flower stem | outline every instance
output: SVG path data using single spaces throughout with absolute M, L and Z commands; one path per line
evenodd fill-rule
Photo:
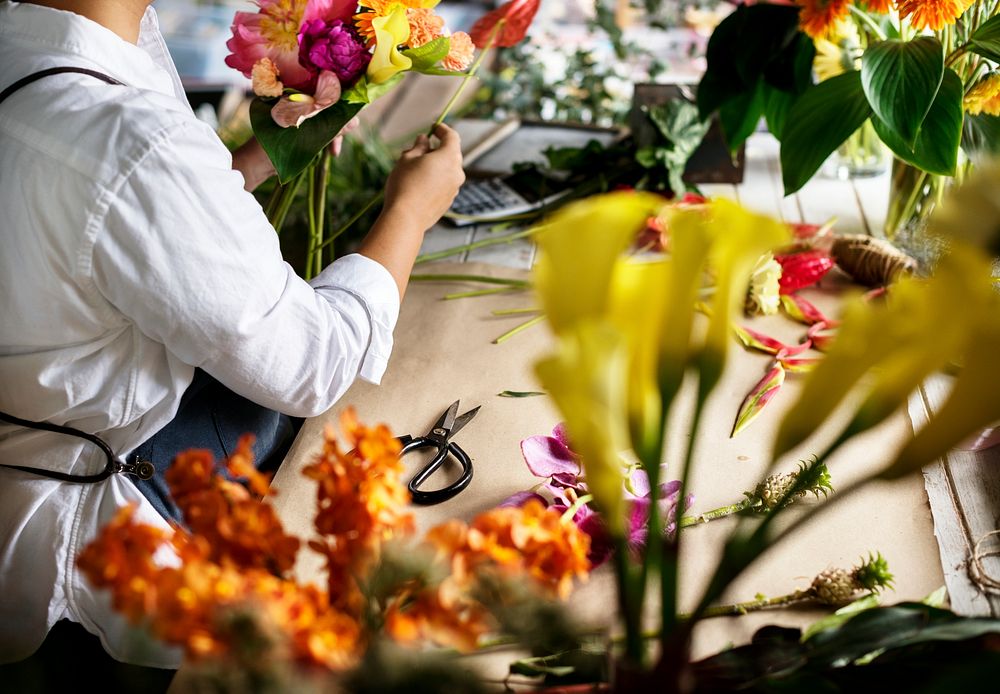
M 575 502 L 563 513 L 560 520 L 564 524 L 572 521 L 578 511 L 585 505 L 593 499 L 593 495 L 589 494 L 585 494 L 577 498 Z
M 443 123 L 463 93 L 471 79 L 476 75 L 485 58 L 492 48 L 498 34 L 507 20 L 501 19 L 494 28 L 486 44 L 477 59 L 463 79 L 459 86 L 448 102 L 440 115 L 431 128 L 431 134 L 438 125 Z
M 521 324 L 500 336 L 493 341 L 493 344 L 500 344 L 504 342 L 525 330 L 545 320 L 544 314 L 533 318 Z
M 418 256 L 415 261 L 416 264 L 447 258 L 465 252 L 493 245 L 507 243 L 530 236 L 538 229 L 536 228 L 531 228 L 507 235 L 493 238 L 489 238 L 439 251 Z
M 354 215 L 343 225 L 331 234 L 329 238 L 319 244 L 315 250 L 320 250 L 331 244 L 340 236 L 347 231 L 363 216 L 384 198 L 384 191 L 380 191 L 379 193 L 372 197 L 364 207 Z
M 291 181 L 287 184 L 278 184 L 281 191 L 272 196 L 273 208 L 269 201 L 267 217 L 276 231 L 280 233 L 282 227 L 296 196 L 299 187 L 306 173 L 300 173 Z
M 320 232 L 317 225 L 316 214 L 316 178 L 315 174 L 316 164 L 314 161 L 306 170 L 305 176 L 309 178 L 307 194 L 307 210 L 309 237 L 309 248 L 307 253 L 304 271 L 304 279 L 308 280 L 313 277 L 314 267 L 315 248 L 319 242 L 319 237 Z
M 410 276 L 410 281 L 438 281 L 447 282 L 452 281 L 459 282 L 464 281 L 506 285 L 514 287 L 526 287 L 529 285 L 528 281 L 508 278 L 501 278 L 482 275 L 462 274 L 415 274 Z
M 518 291 L 522 289 L 521 287 L 504 286 L 496 288 L 478 290 L 446 294 L 443 300 L 453 300 L 467 298 L 473 298 L 485 296 L 489 296 Z
M 685 516 L 680 519 L 679 526 L 683 528 L 705 523 L 718 519 L 730 516 L 744 511 L 750 507 L 752 500 L 749 498 L 735 504 L 725 506 L 694 516 Z
M 887 37 L 878 24 L 870 15 L 852 4 L 849 7 L 850 11 L 872 31 L 879 39 L 884 41 Z
M 527 308 L 505 309 L 499 310 L 495 310 L 490 313 L 495 316 L 521 315 L 522 314 L 537 313 L 541 311 L 541 309 L 533 307 Z
M 773 607 L 779 607 L 806 601 L 811 598 L 807 591 L 796 591 L 792 593 L 774 598 L 766 598 L 762 597 L 754 600 L 724 605 L 716 605 L 709 607 L 701 613 L 701 617 L 734 616 L 743 615 L 753 611 L 757 611 Z

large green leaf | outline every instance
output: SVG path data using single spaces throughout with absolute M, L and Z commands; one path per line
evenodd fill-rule
M 879 136 L 900 159 L 928 173 L 951 176 L 955 171 L 963 124 L 963 113 L 962 106 L 963 88 L 962 81 L 954 71 L 947 69 L 936 97 L 925 119 L 914 144 L 910 146 L 897 135 L 895 131 L 877 117 L 872 118 L 873 125 Z
M 969 40 L 969 50 L 995 62 L 1000 62 L 1000 14 L 993 17 L 978 27 Z
M 719 110 L 719 118 L 721 127 L 730 151 L 734 153 L 754 131 L 764 112 L 764 81 L 759 79 L 754 89 L 743 94 L 738 97 L 723 104 Z
M 250 110 L 251 123 L 255 135 L 274 165 L 280 181 L 285 184 L 304 170 L 318 154 L 326 147 L 340 131 L 364 106 L 359 103 L 349 103 L 343 99 L 306 121 L 299 127 L 282 128 L 275 123 L 270 113 L 275 101 L 254 98 Z
M 812 177 L 829 155 L 863 124 L 872 114 L 872 110 L 865 97 L 859 71 L 850 71 L 812 86 L 801 95 L 791 107 L 782 131 L 780 154 L 783 180 L 786 195 L 796 192 Z
M 789 92 L 778 90 L 765 83 L 764 88 L 764 113 L 769 131 L 780 141 L 787 116 L 796 99 L 795 95 Z
M 937 38 L 922 36 L 909 41 L 889 40 L 876 43 L 865 51 L 862 61 L 861 77 L 865 95 L 878 118 L 894 132 L 900 140 L 910 146 L 914 144 L 921 126 L 933 103 L 944 75 L 944 50 Z
M 964 117 L 961 148 L 972 158 L 982 155 L 993 155 L 1000 154 L 1000 117 L 986 114 L 972 115 L 966 113 Z

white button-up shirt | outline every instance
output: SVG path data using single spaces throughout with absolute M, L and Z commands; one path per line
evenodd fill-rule
M 214 132 L 193 116 L 150 8 L 145 15 L 137 46 L 84 17 L 33 5 L 0 1 L 0 89 L 36 71 L 55 66 L 85 67 L 115 77 L 127 86 L 114 86 L 78 73 L 46 77 L 16 92 L 0 108 L 0 410 L 22 418 L 67 425 L 100 435 L 122 457 L 170 421 L 198 366 L 235 392 L 264 406 L 301 417 L 328 410 L 357 376 L 377 383 L 386 365 L 399 306 L 398 291 L 385 267 L 355 254 L 334 263 L 308 284 L 282 260 L 276 235 Z M 99 484 L 63 483 L 0 467 L 0 663 L 22 659 L 35 651 L 57 619 L 82 622 L 118 660 L 160 667 L 177 666 L 180 653 L 150 642 L 111 611 L 108 595 L 91 589 L 75 567 L 76 556 L 123 504 L 138 502 L 141 520 L 164 524 L 127 476 L 115 475 Z M 99 472 L 106 462 L 100 450 L 78 438 L 0 424 L 0 463 L 42 467 L 80 474 Z

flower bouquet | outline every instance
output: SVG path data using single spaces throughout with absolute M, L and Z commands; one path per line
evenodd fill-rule
M 329 144 L 364 107 L 389 91 L 409 72 L 444 75 L 462 75 L 471 63 L 475 49 L 469 35 L 463 32 L 450 33 L 434 10 L 437 0 L 260 0 L 258 12 L 238 12 L 235 16 L 226 64 L 250 78 L 255 96 L 249 111 L 254 134 L 273 163 L 280 183 L 267 206 L 267 215 L 279 231 L 303 180 L 308 179 L 310 241 L 306 275 L 318 273 L 325 234 L 326 184 L 330 162 Z
M 781 166 L 786 195 L 796 192 L 815 174 L 827 157 L 860 129 L 870 127 L 898 159 L 893 174 L 893 192 L 885 230 L 890 239 L 912 219 L 926 219 L 951 179 L 962 180 L 969 160 L 1000 150 L 1000 75 L 996 72 L 1000 54 L 1000 4 L 990 0 L 797 0 L 793 2 L 744 4 L 718 26 L 708 45 L 708 68 L 698 90 L 699 105 L 703 115 L 717 111 L 731 148 L 739 147 L 763 115 L 771 132 L 781 141 Z

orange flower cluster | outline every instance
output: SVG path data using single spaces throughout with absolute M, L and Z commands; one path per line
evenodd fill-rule
M 540 501 L 532 500 L 523 506 L 497 508 L 477 516 L 469 527 L 459 521 L 452 521 L 431 529 L 425 539 L 436 551 L 438 559 L 450 563 L 451 575 L 436 587 L 413 595 L 404 593 L 388 611 L 386 621 L 388 631 L 396 640 L 407 641 L 420 637 L 463 650 L 475 648 L 480 636 L 490 630 L 492 623 L 488 610 L 471 595 L 483 572 L 494 568 L 509 576 L 527 575 L 546 592 L 564 599 L 570 594 L 574 578 L 585 579 L 590 568 L 589 559 L 590 537 L 573 522 L 564 523 L 559 512 L 545 507 Z
M 310 547 L 325 557 L 331 601 L 336 608 L 355 614 L 360 611 L 362 598 L 355 576 L 362 575 L 378 558 L 382 543 L 394 536 L 413 532 L 413 517 L 407 510 L 411 496 L 401 478 L 403 467 L 400 460 L 401 444 L 383 424 L 373 428 L 359 424 L 353 409 L 346 409 L 340 419 L 351 449 L 342 451 L 331 427 L 326 430 L 323 450 L 313 464 L 305 467 L 302 474 L 317 481 L 317 511 L 314 524 L 322 539 L 310 542 Z
M 361 629 L 356 620 L 330 609 L 325 594 L 311 586 L 303 587 L 261 569 L 243 569 L 231 563 L 217 563 L 211 559 L 213 551 L 206 539 L 177 529 L 171 538 L 165 531 L 136 523 L 133 505 L 123 509 L 80 554 L 77 565 L 92 584 L 111 591 L 114 608 L 134 624 L 147 626 L 155 636 L 170 644 L 182 646 L 192 659 L 221 656 L 230 650 L 233 635 L 226 632 L 225 615 L 250 608 L 254 613 L 286 636 L 290 658 L 298 662 L 340 670 L 354 664 L 360 652 Z M 155 553 L 172 548 L 179 560 L 176 566 L 159 567 L 153 560 Z
M 173 499 L 183 513 L 185 522 L 192 532 L 206 541 L 211 550 L 210 559 L 220 564 L 231 564 L 241 568 L 262 568 L 280 577 L 293 567 L 300 543 L 298 538 L 286 534 L 272 506 L 260 503 L 242 485 L 222 478 L 215 474 L 215 461 L 210 451 L 191 449 L 177 456 L 165 477 Z M 226 464 L 232 477 L 248 478 L 252 490 L 261 497 L 268 493 L 269 478 L 256 470 L 253 464 L 252 436 L 244 436 Z
M 468 650 L 496 625 L 488 608 L 475 596 L 482 577 L 495 570 L 508 577 L 528 576 L 550 594 L 566 597 L 575 577 L 586 577 L 590 538 L 573 523 L 563 523 L 560 514 L 532 501 L 521 508 L 499 508 L 480 515 L 469 525 L 455 521 L 433 528 L 425 539 L 442 571 L 389 586 L 384 604 L 368 604 L 359 582 L 371 578 L 386 540 L 413 532 L 413 517 L 408 511 L 409 494 L 402 480 L 401 445 L 385 426 L 361 426 L 351 409 L 340 418 L 349 449 L 341 449 L 331 428 L 326 431 L 323 450 L 303 473 L 317 482 L 316 539 L 309 545 L 327 559 L 328 590 L 298 584 L 287 578 L 296 558 L 300 540 L 285 533 L 271 506 L 256 499 L 246 487 L 218 476 L 211 453 L 194 449 L 177 456 L 165 479 L 191 531 L 176 527 L 172 532 L 137 523 L 133 506 L 123 509 L 79 555 L 78 567 L 93 585 L 110 591 L 115 610 L 169 644 L 180 645 L 192 659 L 224 657 L 237 653 L 242 631 L 232 629 L 233 617 L 250 615 L 278 637 L 276 651 L 296 663 L 342 670 L 355 664 L 368 644 L 371 609 L 385 609 L 379 620 L 390 634 L 402 642 L 422 638 Z M 230 476 L 246 478 L 256 494 L 268 495 L 268 479 L 253 468 L 252 438 L 246 436 L 226 463 Z

